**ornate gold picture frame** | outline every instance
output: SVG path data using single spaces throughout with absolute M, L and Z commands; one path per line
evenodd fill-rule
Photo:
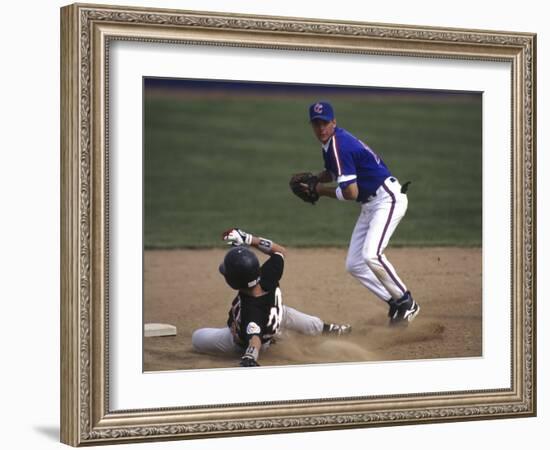
M 536 164 L 536 128 L 535 105 L 536 71 L 536 38 L 534 34 L 350 22 L 346 23 L 305 19 L 74 4 L 61 9 L 61 390 L 61 441 L 74 446 L 170 439 L 189 439 L 250 434 L 309 431 L 346 428 L 535 416 L 536 412 Z M 109 80 L 110 46 L 118 40 L 175 45 L 195 45 L 338 54 L 378 55 L 427 59 L 506 62 L 511 66 L 511 149 L 502 148 L 503 157 L 511 156 L 511 184 L 502 188 L 511 191 L 511 276 L 510 321 L 511 351 L 509 368 L 510 386 L 503 388 L 328 398 L 289 399 L 282 401 L 197 405 L 116 410 L 111 406 L 109 326 L 110 247 L 109 242 L 109 156 Z

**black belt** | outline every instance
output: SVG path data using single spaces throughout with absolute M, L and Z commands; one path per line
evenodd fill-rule
M 376 197 L 376 193 L 375 193 L 368 195 L 366 200 L 362 201 L 361 204 L 365 204 L 369 202 L 375 197 Z

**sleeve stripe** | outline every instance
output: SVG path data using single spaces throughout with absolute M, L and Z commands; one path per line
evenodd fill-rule
M 342 175 L 338 177 L 337 181 L 338 183 L 342 183 L 353 180 L 357 179 L 357 175 L 353 174 L 355 175 Z
M 274 252 L 274 254 L 281 256 L 280 257 L 284 259 L 284 255 L 282 253 L 278 252 Z
M 333 151 L 337 167 L 337 176 L 343 175 L 342 174 L 341 167 L 338 154 L 337 144 L 336 139 L 336 135 L 334 135 L 333 138 Z

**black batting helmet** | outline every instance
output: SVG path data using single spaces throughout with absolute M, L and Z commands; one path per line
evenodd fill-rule
M 245 247 L 240 246 L 229 250 L 219 268 L 220 273 L 224 276 L 228 285 L 237 290 L 252 287 L 258 283 L 260 275 L 260 266 L 259 261 L 254 252 Z

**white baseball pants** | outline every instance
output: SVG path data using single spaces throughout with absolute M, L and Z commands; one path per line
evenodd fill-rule
M 231 353 L 242 354 L 244 349 L 235 343 L 230 329 L 227 326 L 223 328 L 204 328 L 194 331 L 192 338 L 192 346 L 195 351 L 203 353 Z M 303 313 L 293 308 L 283 305 L 283 315 L 280 329 L 276 337 L 280 337 L 280 333 L 282 333 L 286 330 L 290 330 L 309 335 L 321 335 L 324 323 L 320 318 Z M 270 344 L 264 344 L 261 350 L 265 350 Z
M 346 270 L 383 301 L 402 298 L 407 290 L 406 286 L 397 274 L 395 269 L 383 253 L 394 231 L 406 212 L 408 204 L 407 196 L 401 193 L 401 186 L 395 177 L 388 177 L 378 189 L 375 196 L 361 206 L 361 211 L 352 234 L 346 262 Z

